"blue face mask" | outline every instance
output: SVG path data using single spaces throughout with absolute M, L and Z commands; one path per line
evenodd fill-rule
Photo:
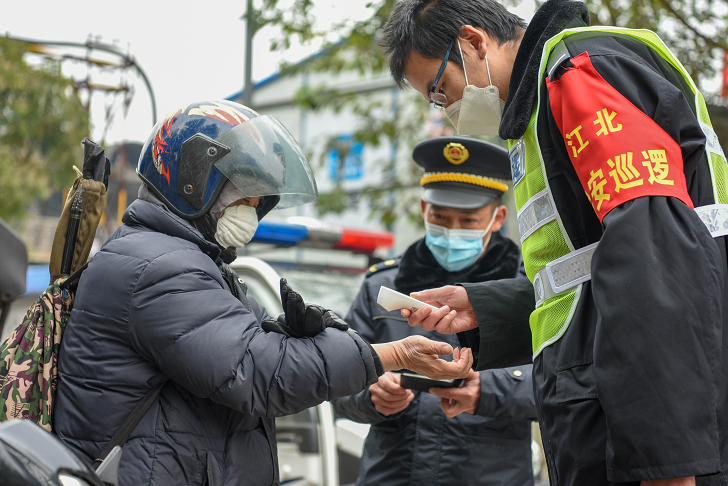
M 449 272 L 455 272 L 465 269 L 477 261 L 484 252 L 490 239 L 490 233 L 485 244 L 483 239 L 490 229 L 498 212 L 494 211 L 493 217 L 488 227 L 484 230 L 477 230 L 459 229 L 451 230 L 445 227 L 425 222 L 426 232 L 425 243 L 435 258 L 439 265 Z

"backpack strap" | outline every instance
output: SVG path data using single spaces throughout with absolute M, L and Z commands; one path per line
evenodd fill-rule
M 64 282 L 60 284 L 60 289 L 66 289 L 72 285 L 76 281 L 80 278 L 81 274 L 85 271 L 88 266 L 89 262 L 86 262 L 67 278 Z
M 164 381 L 148 392 L 146 396 L 139 402 L 113 436 L 95 460 L 92 467 L 95 471 L 101 464 L 115 446 L 123 446 L 126 442 L 133 431 L 154 402 L 156 401 L 167 381 Z

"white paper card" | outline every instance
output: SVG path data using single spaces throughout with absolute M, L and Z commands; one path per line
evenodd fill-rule
M 377 300 L 378 304 L 388 311 L 392 311 L 400 309 L 407 309 L 413 312 L 424 307 L 429 307 L 437 311 L 438 308 L 420 301 L 401 293 L 383 286 L 380 289 Z

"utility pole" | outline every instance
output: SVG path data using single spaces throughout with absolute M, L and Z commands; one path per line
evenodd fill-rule
M 253 6 L 253 0 L 247 0 L 246 25 L 245 65 L 243 99 L 243 104 L 248 107 L 251 107 L 253 87 L 252 84 L 252 52 L 253 38 L 255 34 L 255 26 L 256 22 L 254 9 Z
M 117 197 L 117 227 L 122 225 L 122 217 L 127 207 L 127 196 L 125 175 L 128 164 L 128 143 L 124 143 L 120 149 L 117 165 L 119 187 Z
M 141 77 L 146 87 L 150 97 L 151 102 L 153 125 L 157 122 L 157 109 L 155 96 L 150 82 L 146 74 L 133 56 L 126 54 L 116 46 L 94 41 L 89 39 L 86 43 L 46 41 L 15 37 L 11 37 L 8 35 L 5 37 L 15 40 L 25 42 L 29 45 L 29 51 L 35 53 L 57 58 L 83 61 L 90 65 L 96 65 L 114 68 L 120 68 L 133 67 Z M 113 64 L 105 61 L 90 59 L 88 54 L 94 50 L 105 52 L 121 58 L 121 64 Z M 48 50 L 49 47 L 85 48 L 87 53 L 85 58 L 81 58 L 64 53 L 54 53 Z M 124 89 L 119 90 L 113 88 L 88 86 L 90 97 L 91 89 L 102 89 L 106 91 L 124 91 Z

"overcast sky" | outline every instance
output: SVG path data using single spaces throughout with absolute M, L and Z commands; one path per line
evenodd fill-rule
M 5 2 L 0 17 L 0 33 L 35 40 L 85 42 L 90 34 L 106 43 L 115 42 L 134 57 L 150 79 L 156 98 L 158 119 L 190 102 L 206 99 L 224 98 L 242 89 L 244 76 L 245 22 L 239 19 L 245 10 L 245 1 L 143 0 L 110 1 L 106 0 L 34 0 L 22 2 Z M 120 109 L 106 138 L 108 145 L 125 140 L 144 141 L 152 128 L 152 113 L 149 95 L 141 79 L 131 70 L 126 80 L 134 86 L 135 94 L 126 118 Z M 295 62 L 315 52 L 319 46 L 294 46 L 284 55 L 269 52 L 269 39 L 277 34 L 271 29 L 264 29 L 255 36 L 253 60 L 253 80 L 258 81 L 276 72 L 281 61 Z M 362 19 L 370 12 L 364 7 L 369 0 L 317 0 L 315 13 L 319 26 L 325 28 L 345 18 Z M 93 137 L 100 142 L 103 131 L 105 108 L 112 100 L 100 93 L 92 98 Z M 91 70 L 91 81 L 102 84 L 119 85 L 120 75 Z M 79 78 L 87 76 L 87 69 L 81 64 L 65 63 L 64 72 Z M 533 13 L 533 2 L 524 0 L 522 6 L 513 11 L 529 21 Z

